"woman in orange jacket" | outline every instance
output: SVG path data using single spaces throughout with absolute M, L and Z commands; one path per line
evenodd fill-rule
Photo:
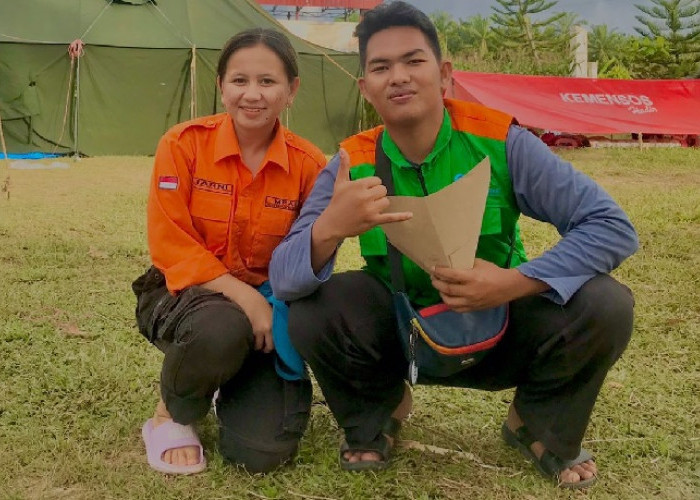
M 189 474 L 204 470 L 206 463 L 201 444 L 192 424 L 206 415 L 217 390 L 216 411 L 220 426 L 220 450 L 227 460 L 244 466 L 251 472 L 266 472 L 291 459 L 307 423 L 311 398 L 311 385 L 304 377 L 288 380 L 277 375 L 272 334 L 273 300 L 266 282 L 271 253 L 290 228 L 326 159 L 318 148 L 281 126 L 279 114 L 291 105 L 300 85 L 295 52 L 286 36 L 269 29 L 251 29 L 232 37 L 222 49 L 217 70 L 217 86 L 226 112 L 182 123 L 167 131 L 158 145 L 148 201 L 148 240 L 153 267 L 132 285 L 138 297 L 137 316 L 140 331 L 165 354 L 161 375 L 161 398 L 151 419 L 146 422 L 142 431 L 150 466 L 164 473 Z

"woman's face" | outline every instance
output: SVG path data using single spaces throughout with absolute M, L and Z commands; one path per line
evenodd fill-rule
M 292 102 L 299 85 L 299 78 L 289 81 L 285 72 L 283 62 L 276 53 L 263 44 L 239 49 L 230 56 L 223 79 L 218 77 L 217 81 L 221 94 L 221 100 L 224 107 L 233 120 L 237 132 L 247 131 L 251 132 L 271 130 L 283 109 Z

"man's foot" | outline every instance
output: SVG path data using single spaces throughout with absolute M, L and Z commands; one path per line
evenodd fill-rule
M 343 455 L 343 459 L 349 463 L 366 462 L 381 462 L 387 458 L 375 451 L 355 451 L 355 452 L 348 450 Z M 412 408 L 412 395 L 410 387 L 406 384 L 402 400 L 391 415 L 391 417 L 402 423 L 408 416 Z M 385 434 L 388 444 L 390 450 L 394 444 L 394 440 L 393 436 Z
M 562 469 L 559 473 L 559 481 L 562 486 L 571 487 L 576 487 L 576 484 L 586 482 L 590 483 L 592 479 L 597 476 L 597 468 L 594 460 L 590 459 L 568 468 Z M 505 425 L 511 433 L 516 434 L 518 429 L 524 426 L 524 422 L 519 417 L 513 405 L 511 403 Z M 535 441 L 530 446 L 530 450 L 539 461 L 547 450 L 541 442 Z
M 163 453 L 161 458 L 164 463 L 178 466 L 195 465 L 200 462 L 200 448 L 197 446 L 184 446 L 184 447 L 169 449 Z M 168 411 L 162 399 L 158 403 L 152 421 L 154 429 L 167 422 L 173 421 L 172 417 Z

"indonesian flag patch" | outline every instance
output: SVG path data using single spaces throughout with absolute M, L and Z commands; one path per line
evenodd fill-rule
M 166 190 L 176 190 L 178 186 L 178 176 L 159 176 L 158 185 L 159 189 Z

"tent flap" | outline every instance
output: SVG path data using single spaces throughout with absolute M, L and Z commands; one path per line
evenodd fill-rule
M 457 98 L 481 103 L 485 105 L 511 114 L 523 125 L 547 130 L 574 133 L 599 134 L 617 133 L 700 134 L 700 80 L 619 80 L 478 73 L 455 71 L 453 75 L 453 95 Z

